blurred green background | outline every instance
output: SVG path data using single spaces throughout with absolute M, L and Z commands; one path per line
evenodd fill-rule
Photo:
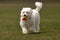
M 60 40 L 60 0 L 0 0 L 0 40 Z M 40 33 L 36 34 L 32 33 L 34 34 L 31 34 L 23 35 L 19 24 L 20 18 L 20 10 L 24 7 L 29 6 L 27 7 L 35 8 L 35 7 L 34 3 L 37 1 L 39 1 L 43 2 L 43 6 L 40 12 L 41 18 L 40 22 L 41 20 L 40 28 Z

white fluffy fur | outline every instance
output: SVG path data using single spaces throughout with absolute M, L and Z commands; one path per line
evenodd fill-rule
M 29 7 L 23 8 L 21 11 L 20 24 L 20 25 L 22 29 L 23 34 L 26 34 L 31 31 L 34 32 L 39 32 L 40 27 L 39 29 L 40 19 L 39 11 L 42 7 L 42 2 L 35 2 L 36 9 L 32 9 Z M 22 16 L 24 16 L 25 14 L 28 18 L 27 17 L 27 21 L 22 20 Z M 28 13 L 27 14 L 27 12 L 28 12 Z

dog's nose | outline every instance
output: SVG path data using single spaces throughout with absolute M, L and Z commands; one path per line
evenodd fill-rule
M 26 16 L 25 14 L 24 16 Z

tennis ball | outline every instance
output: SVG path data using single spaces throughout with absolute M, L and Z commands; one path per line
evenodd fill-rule
M 26 16 L 22 16 L 22 20 L 27 20 L 27 17 Z

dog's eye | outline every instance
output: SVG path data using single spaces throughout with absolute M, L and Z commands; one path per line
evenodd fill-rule
M 28 14 L 30 12 L 25 12 Z

